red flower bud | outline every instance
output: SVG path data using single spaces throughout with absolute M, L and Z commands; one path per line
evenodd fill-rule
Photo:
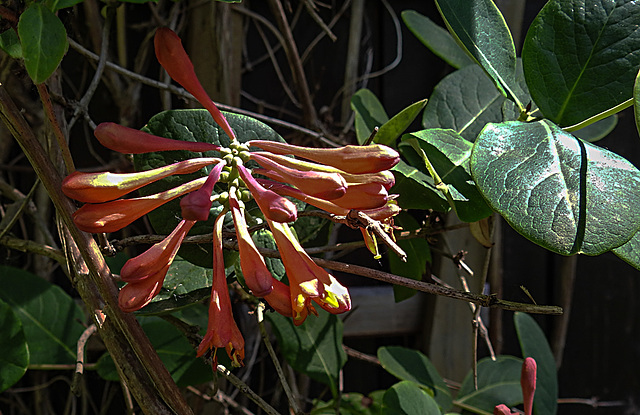
M 249 145 L 258 147 L 267 151 L 278 154 L 289 154 L 293 155 L 327 165 L 335 167 L 348 173 L 352 173 L 356 174 L 377 172 L 390 169 L 398 163 L 400 159 L 399 153 L 387 146 L 376 144 L 365 146 L 347 146 L 329 149 L 325 148 L 310 148 L 292 145 L 273 141 L 259 140 L 249 141 Z
M 220 150 L 219 146 L 210 143 L 175 140 L 157 136 L 138 130 L 126 127 L 110 122 L 106 122 L 98 125 L 94 131 L 94 134 L 100 143 L 110 149 L 125 154 L 137 154 L 161 151 L 182 150 L 197 152 L 216 151 Z
M 504 404 L 500 404 L 500 405 L 495 406 L 493 413 L 495 415 L 511 415 L 512 413 L 510 409 L 505 405 Z
M 189 220 L 195 220 L 204 221 L 208 219 L 209 214 L 211 207 L 211 196 L 214 187 L 220 178 L 221 172 L 226 163 L 222 161 L 213 168 L 209 174 L 203 186 L 199 189 L 186 195 L 180 202 L 182 218 Z
M 292 222 L 296 220 L 297 216 L 297 208 L 292 202 L 270 190 L 267 190 L 254 179 L 249 171 L 243 165 L 237 165 L 238 172 L 253 196 L 263 214 L 269 219 L 278 222 Z
M 535 360 L 531 357 L 526 357 L 523 363 L 521 374 L 521 386 L 523 395 L 525 415 L 532 415 L 533 401 L 536 388 L 536 379 L 537 365 Z
M 212 116 L 214 120 L 226 133 L 232 140 L 236 139 L 233 131 L 229 125 L 226 119 L 208 95 L 197 78 L 193 65 L 182 45 L 181 39 L 171 30 L 167 28 L 158 28 L 154 38 L 154 43 L 157 60 L 172 78 L 180 84 L 198 100 L 209 112 Z

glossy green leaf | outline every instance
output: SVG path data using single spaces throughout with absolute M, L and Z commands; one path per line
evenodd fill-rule
M 639 70 L 634 83 L 633 97 L 634 117 L 638 133 L 640 133 L 640 70 Z
M 427 174 L 401 160 L 398 164 L 391 169 L 395 178 L 395 185 L 392 187 L 391 192 L 399 195 L 397 199 L 398 205 L 404 209 L 420 209 L 424 210 L 431 209 L 441 212 L 447 212 L 450 208 L 446 200 L 440 191 L 436 189 L 433 179 Z
M 473 373 L 469 372 L 462 383 L 454 404 L 477 413 L 493 414 L 493 410 L 496 405 L 503 404 L 510 406 L 518 405 L 523 401 L 520 381 L 522 360 L 511 356 L 498 356 L 496 361 L 486 358 L 479 360 L 477 367 L 477 380 L 478 386 L 476 390 L 474 384 Z
M 640 270 L 640 232 L 637 232 L 628 242 L 612 250 L 612 252 L 629 264 L 639 270 Z
M 178 386 L 183 387 L 205 383 L 212 379 L 213 373 L 210 366 L 206 365 L 201 359 L 197 359 L 195 349 L 178 329 L 171 324 L 156 317 L 140 317 L 140 323 L 163 363 Z M 97 362 L 97 372 L 104 380 L 119 381 L 119 376 L 114 363 L 109 354 L 105 353 Z M 206 307 L 200 306 L 206 314 Z
M 413 10 L 406 10 L 401 13 L 402 19 L 411 32 L 426 46 L 436 55 L 453 67 L 457 69 L 475 63 L 460 47 L 448 31 L 435 23 L 427 17 Z
M 435 400 L 415 383 L 410 381 L 403 381 L 394 385 L 385 392 L 383 396 L 383 404 L 381 414 L 384 415 L 438 415 L 441 413 Z
M 16 33 L 13 29 L 8 29 L 1 33 L 0 34 L 0 48 L 13 58 L 16 59 L 22 58 L 22 51 L 20 41 Z
M 292 319 L 273 312 L 267 313 L 266 316 L 273 329 L 284 357 L 293 369 L 307 375 L 313 379 L 328 385 L 334 397 L 338 390 L 338 376 L 340 370 L 346 362 L 347 357 L 342 345 L 342 335 L 343 325 L 341 320 L 335 315 L 329 313 L 316 306 L 318 316 L 309 315 L 301 326 L 294 326 Z
M 429 244 L 423 236 L 419 238 L 400 239 L 395 242 L 407 253 L 406 261 L 402 261 L 398 256 L 391 252 L 388 253 L 388 257 L 390 269 L 393 274 L 421 281 L 427 270 L 427 263 L 431 263 L 431 252 Z M 401 212 L 400 214 L 394 217 L 394 225 L 401 227 L 403 231 L 411 231 L 420 229 L 420 225 L 412 216 L 405 212 Z M 407 299 L 414 295 L 418 291 L 404 286 L 393 285 L 395 301 L 398 302 Z
M 508 98 L 513 100 L 519 108 L 523 107 L 517 94 L 519 90 L 516 79 L 516 57 L 515 48 L 511 34 L 501 13 L 492 0 L 436 0 L 436 4 L 450 32 L 458 42 L 487 73 L 494 82 L 499 90 Z
M 396 141 L 404 131 L 408 128 L 418 115 L 424 108 L 427 103 L 427 99 L 425 99 L 412 104 L 394 116 L 380 127 L 373 141 L 376 143 L 383 144 L 391 147 L 396 148 Z
M 21 40 L 22 54 L 27 72 L 34 82 L 38 84 L 44 82 L 55 71 L 62 59 L 68 47 L 66 31 L 60 19 L 41 3 L 32 3 L 21 15 L 18 24 L 18 33 Z
M 229 138 L 215 122 L 206 110 L 197 109 L 193 110 L 173 110 L 156 114 L 142 130 L 159 136 L 188 141 L 202 141 L 224 146 L 228 146 Z M 251 117 L 225 112 L 224 114 L 240 142 L 244 142 L 257 139 L 266 140 L 284 141 L 275 131 L 265 124 Z M 154 153 L 140 154 L 134 156 L 134 164 L 137 171 L 147 170 L 195 157 L 213 157 L 218 156 L 217 152 L 196 153 L 187 151 L 167 151 Z M 182 214 L 178 198 L 149 213 L 148 216 L 155 232 L 165 235 L 171 233 L 180 220 Z M 142 195 L 153 194 L 207 175 L 210 170 L 210 166 L 192 174 L 171 176 L 140 189 Z M 213 256 L 211 244 L 191 244 L 182 246 L 178 254 L 185 259 L 197 265 L 210 268 Z M 208 221 L 196 222 L 189 235 L 211 235 L 215 218 L 223 207 L 214 201 Z M 247 208 L 250 213 L 260 214 L 254 203 L 248 203 Z M 231 225 L 230 213 L 224 223 Z
M 2 335 L 0 338 L 0 392 L 5 390 L 17 382 L 26 372 L 29 362 L 29 352 L 25 335 L 21 321 L 13 311 L 11 306 L 0 299 L 0 332 Z
M 387 346 L 378 349 L 377 356 L 382 366 L 385 370 L 401 380 L 411 381 L 429 389 L 435 400 L 441 409 L 446 411 L 451 408 L 452 402 L 452 398 L 448 388 L 440 374 L 427 357 L 419 351 L 397 346 Z
M 16 268 L 5 266 L 0 266 L 0 299 L 7 303 L 22 322 L 25 336 L 28 343 L 30 358 L 30 365 L 57 364 L 74 364 L 76 360 L 76 342 L 84 330 L 83 324 L 84 316 L 80 308 L 73 299 L 60 288 L 31 273 Z
M 487 125 L 476 141 L 471 158 L 471 172 L 476 184 L 490 205 L 505 218 L 507 222 L 525 237 L 557 253 L 568 255 L 579 253 L 598 255 L 626 243 L 640 227 L 640 211 L 634 207 L 640 205 L 640 194 L 637 190 L 640 180 L 640 171 L 619 155 L 574 137 L 547 120 L 531 123 L 513 122 Z
M 536 391 L 534 397 L 534 415 L 554 415 L 557 411 L 558 387 L 556 362 L 550 347 L 542 330 L 531 316 L 517 311 L 514 316 L 514 322 L 520 345 L 522 351 L 523 357 L 531 357 L 536 360 L 537 368 L 537 374 Z
M 640 32 L 636 29 L 640 24 L 640 4 L 634 1 L 556 0 L 550 0 L 532 23 L 525 39 L 522 55 L 526 79 L 532 96 L 545 117 L 564 127 L 572 126 L 611 109 L 632 98 L 633 83 L 640 65 Z
M 402 136 L 403 140 L 399 147 L 401 154 L 408 160 L 411 165 L 418 167 L 425 173 L 429 173 L 421 154 L 417 152 L 413 145 L 418 144 L 424 153 L 444 184 L 443 193 L 448 192 L 451 198 L 458 216 L 464 222 L 474 222 L 489 216 L 492 212 L 473 182 L 469 169 L 469 159 L 473 145 L 452 130 L 436 129 L 429 129 Z
M 507 100 L 496 88 L 494 84 L 484 71 L 476 65 L 471 65 L 463 68 L 448 75 L 437 84 L 425 109 L 422 122 L 424 128 L 438 128 L 451 129 L 455 131 L 467 140 L 473 142 L 478 134 L 487 123 L 504 121 L 506 116 L 514 120 L 519 114 L 512 102 Z
M 376 127 L 379 127 L 390 120 L 383 106 L 373 92 L 367 89 L 361 89 L 355 93 L 351 99 L 351 107 L 355 114 L 355 127 L 358 144 L 365 143 Z

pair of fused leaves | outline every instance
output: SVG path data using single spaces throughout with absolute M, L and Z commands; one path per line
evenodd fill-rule
M 567 134 L 562 128 L 574 130 L 601 120 L 598 131 L 584 134 L 587 139 L 599 138 L 612 130 L 616 119 L 606 117 L 631 104 L 633 85 L 640 62 L 640 36 L 635 29 L 640 23 L 640 5 L 633 1 L 597 2 L 589 0 L 549 1 L 531 25 L 525 40 L 520 69 L 511 36 L 502 16 L 491 0 L 453 1 L 436 1 L 451 37 L 425 17 L 410 11 L 403 14 L 404 21 L 424 43 L 459 70 L 445 78 L 436 88 L 425 110 L 423 121 L 425 128 L 449 128 L 469 141 L 457 143 L 457 147 L 470 148 L 469 172 L 480 192 L 492 208 L 502 214 L 511 225 L 528 238 L 555 252 L 567 255 L 578 253 L 594 255 L 611 250 L 636 267 L 640 267 L 637 249 L 640 237 L 635 236 L 640 224 L 640 219 L 634 211 L 639 174 L 635 167 L 619 156 Z M 437 158 L 443 154 L 455 164 L 460 152 L 451 152 L 450 141 L 442 131 L 427 130 L 413 135 L 409 140 L 436 137 L 430 152 L 425 148 L 425 159 Z M 541 115 L 549 120 L 529 123 L 511 122 L 532 98 L 536 116 Z M 452 44 L 458 44 L 470 59 L 464 59 Z M 435 35 L 441 40 L 432 42 Z
M 384 393 L 386 398 L 389 393 L 394 395 L 384 400 L 383 407 L 393 405 L 396 414 L 436 414 L 448 412 L 455 406 L 474 413 L 491 414 L 495 405 L 504 404 L 514 406 L 522 403 L 522 395 L 520 381 L 522 359 L 511 356 L 498 356 L 495 362 L 488 357 L 479 361 L 477 369 L 477 390 L 471 371 L 465 378 L 454 400 L 447 386 L 435 367 L 425 355 L 418 351 L 395 346 L 383 347 L 378 350 L 378 358 L 383 368 L 402 381 Z M 515 313 L 514 321 L 523 357 L 532 357 L 536 360 L 538 369 L 536 393 L 534 399 L 534 413 L 552 415 L 556 413 L 558 392 L 555 360 L 542 331 L 532 317 L 522 313 Z M 411 401 L 410 407 L 402 404 Z

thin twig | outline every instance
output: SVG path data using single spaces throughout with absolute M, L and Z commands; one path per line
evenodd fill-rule
M 0 240 L 0 245 L 23 252 L 28 252 L 44 256 L 56 261 L 58 263 L 62 265 L 66 264 L 66 258 L 62 252 L 62 251 L 54 247 L 47 245 L 43 245 L 30 240 L 27 240 L 16 238 L 9 236 L 3 236 Z
M 263 314 L 265 306 L 264 303 L 260 302 L 257 307 L 256 313 L 261 336 L 271 359 L 275 367 L 276 371 L 289 402 L 291 410 L 294 414 L 302 414 L 295 398 L 285 376 L 277 356 L 271 344 L 266 330 L 264 326 L 264 321 Z
M 269 415 L 280 415 L 276 410 L 263 399 L 258 395 L 246 384 L 239 378 L 232 373 L 227 368 L 222 365 L 218 364 L 216 368 L 217 372 L 221 374 L 231 383 Z
M 81 377 L 83 375 L 85 366 L 84 359 L 85 361 L 85 347 L 87 342 L 92 335 L 97 332 L 97 326 L 94 324 L 92 324 L 84 331 L 78 340 L 77 344 L 76 357 L 76 364 L 74 376 L 72 381 L 71 390 L 76 396 L 80 396 L 81 392 L 80 387 L 79 389 Z
M 84 95 L 78 103 L 72 118 L 69 122 L 68 128 L 71 129 L 81 113 L 86 113 L 89 104 L 99 84 L 106 64 L 109 44 L 109 35 L 111 24 L 115 11 L 114 7 L 107 6 L 105 22 L 104 22 L 102 34 L 100 55 L 97 68 L 93 78 Z
M 59 147 L 67 172 L 67 173 L 71 173 L 75 171 L 74 163 L 67 143 L 65 137 L 65 135 L 62 130 L 55 114 L 47 86 L 43 83 L 36 85 L 46 114 Z

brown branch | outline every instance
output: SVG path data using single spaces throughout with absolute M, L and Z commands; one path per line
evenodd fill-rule
M 61 177 L 50 161 L 35 135 L 2 85 L 0 85 L 0 117 L 19 144 L 45 187 L 63 222 L 62 228 L 64 233 L 60 236 L 66 240 L 71 262 L 81 274 L 74 282 L 86 306 L 95 315 L 104 314 L 107 318 L 98 326 L 100 335 L 113 358 L 121 376 L 128 384 L 140 406 L 148 413 L 161 414 L 179 413 L 188 414 L 192 412 L 133 315 L 122 312 L 118 306 L 117 297 L 118 290 L 96 243 L 90 235 L 80 231 L 74 224 L 71 216 L 76 207 L 61 191 Z

